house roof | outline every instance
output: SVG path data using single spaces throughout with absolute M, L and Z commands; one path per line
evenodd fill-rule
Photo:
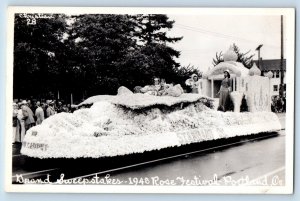
M 260 67 L 261 71 L 265 71 L 280 70 L 280 59 L 274 59 L 266 60 L 262 59 L 264 60 L 260 60 L 259 65 L 259 69 Z M 286 70 L 286 59 L 283 59 L 283 70 Z M 253 61 L 256 63 L 257 67 L 258 65 L 258 61 L 256 60 Z

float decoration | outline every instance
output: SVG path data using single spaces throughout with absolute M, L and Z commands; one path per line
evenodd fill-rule
M 250 68 L 249 73 L 250 76 L 255 76 L 253 75 L 260 76 L 261 75 L 261 71 L 254 62 L 253 64 L 254 65 Z
M 238 57 L 238 56 L 235 51 L 234 52 L 233 46 L 229 46 L 231 47 L 225 52 L 223 56 L 224 62 L 229 61 L 235 61 L 233 62 L 237 61 Z
M 281 129 L 278 118 L 274 113 L 268 112 L 245 113 L 223 112 L 216 111 L 205 106 L 205 102 L 207 98 L 199 96 L 196 98 L 195 94 L 183 94 L 182 97 L 167 97 L 167 99 L 162 99 L 165 97 L 155 97 L 157 104 L 147 95 L 142 95 L 128 94 L 126 95 L 115 96 L 116 100 L 112 97 L 104 96 L 103 99 L 108 99 L 94 102 L 91 108 L 80 109 L 72 113 L 59 113 L 48 118 L 40 125 L 33 127 L 27 131 L 22 147 L 21 153 L 30 157 L 43 158 L 89 158 L 110 157 L 163 149 L 168 147 L 181 146 L 187 144 L 246 135 L 255 134 L 262 132 L 270 132 Z M 149 102 L 140 103 L 149 98 Z M 174 101 L 178 99 L 181 101 Z

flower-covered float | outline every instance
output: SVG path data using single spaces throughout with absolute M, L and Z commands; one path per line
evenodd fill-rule
M 276 131 L 281 129 L 279 121 L 277 117 L 274 113 L 266 111 L 250 112 L 241 113 L 237 112 L 223 112 L 217 111 L 211 108 L 212 102 L 211 98 L 197 94 L 188 94 L 184 93 L 177 97 L 169 96 L 155 96 L 137 93 L 125 92 L 115 96 L 101 95 L 92 97 L 83 102 L 81 105 L 90 104 L 91 108 L 84 108 L 77 110 L 73 113 L 60 113 L 48 118 L 40 125 L 33 127 L 27 131 L 22 147 L 21 153 L 30 157 L 43 158 L 90 158 L 109 157 L 162 149 L 172 147 L 176 147 L 188 144 L 260 133 Z

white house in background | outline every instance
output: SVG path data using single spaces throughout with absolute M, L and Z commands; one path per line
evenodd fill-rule
M 254 61 L 258 67 L 259 65 L 260 69 L 265 76 L 270 70 L 273 74 L 273 76 L 270 80 L 270 92 L 271 96 L 277 96 L 279 95 L 279 91 L 281 76 L 281 69 L 280 71 L 281 60 L 279 59 L 272 59 L 268 60 L 260 60 L 258 65 L 258 61 L 256 60 Z M 284 76 L 283 83 L 286 84 L 286 59 L 284 59 L 283 62 L 283 66 Z

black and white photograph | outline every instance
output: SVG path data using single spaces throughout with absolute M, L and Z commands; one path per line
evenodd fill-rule
M 6 179 L 6 192 L 134 193 L 205 193 L 218 194 L 222 193 L 241 194 L 293 194 L 294 134 L 294 82 L 295 10 L 291 8 L 184 8 L 44 7 L 8 7 L 6 106 Z

